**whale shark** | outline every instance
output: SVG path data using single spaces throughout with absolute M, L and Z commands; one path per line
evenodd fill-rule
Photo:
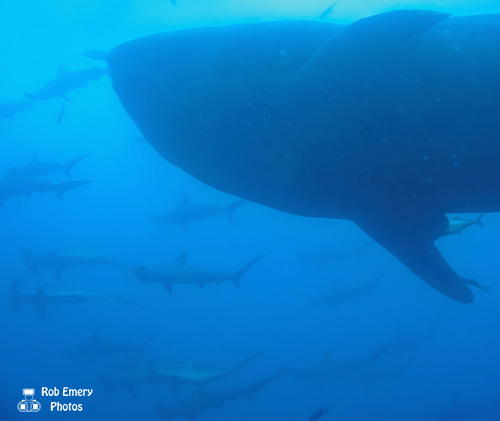
M 112 85 L 125 109 L 150 144 L 168 161 L 213 188 L 285 212 L 301 216 L 351 220 L 422 280 L 446 296 L 463 304 L 475 301 L 470 286 L 478 283 L 456 273 L 433 242 L 448 231 L 447 213 L 484 213 L 500 211 L 500 118 L 500 14 L 458 16 L 428 10 L 399 10 L 368 17 L 347 25 L 318 21 L 283 21 L 196 28 L 151 35 L 118 45 L 106 56 Z

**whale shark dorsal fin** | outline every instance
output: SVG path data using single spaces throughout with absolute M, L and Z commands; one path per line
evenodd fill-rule
M 186 265 L 186 252 L 182 252 L 178 257 L 175 262 L 175 264 L 180 265 Z
M 450 16 L 449 14 L 425 10 L 397 10 L 373 16 L 356 21 L 333 35 L 312 57 L 301 69 L 322 69 L 330 78 L 345 74 L 349 76 L 353 68 L 363 69 L 361 67 L 364 63 L 370 63 L 376 57 L 378 61 L 388 58 L 395 60 L 407 53 L 412 46 L 427 30 L 440 21 Z M 359 45 L 363 45 L 363 51 L 360 55 Z M 313 77 L 317 77 L 318 73 L 314 72 Z M 333 75 L 329 72 L 334 71 Z

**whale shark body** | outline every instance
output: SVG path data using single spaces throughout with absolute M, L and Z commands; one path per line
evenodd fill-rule
M 430 11 L 404 10 L 380 14 L 345 25 L 323 22 L 284 21 L 192 29 L 148 36 L 122 44 L 110 52 L 107 58 L 112 84 L 124 107 L 150 144 L 167 160 L 208 185 L 229 193 L 282 211 L 303 216 L 350 219 L 415 274 L 446 296 L 461 302 L 473 302 L 474 296 L 468 285 L 477 284 L 456 274 L 433 243 L 449 229 L 445 213 L 492 212 L 500 211 L 500 15 L 454 16 Z

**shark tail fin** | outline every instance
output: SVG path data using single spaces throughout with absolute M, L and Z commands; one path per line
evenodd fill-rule
M 233 219 L 233 215 L 235 211 L 245 203 L 245 200 L 240 200 L 236 202 L 226 207 L 226 208 L 225 212 L 228 218 L 232 223 Z
M 92 182 L 93 181 L 85 180 L 79 180 L 81 181 L 76 181 L 64 182 L 57 184 L 53 187 L 58 196 L 62 199 L 64 194 L 68 191 Z
M 9 300 L 10 308 L 14 311 L 18 311 L 19 309 L 20 286 L 18 281 L 13 281 L 9 289 Z
M 469 285 L 474 286 L 486 292 L 490 291 L 491 290 L 491 286 L 488 286 L 480 284 L 475 280 L 467 279 L 463 278 L 465 283 Z
M 68 162 L 63 165 L 63 170 L 68 178 L 71 178 L 71 172 L 72 168 L 82 161 L 84 159 L 90 155 L 91 154 L 87 153 Z
M 485 214 L 483 213 L 481 213 L 474 221 L 474 223 L 478 225 L 479 226 L 484 227 L 484 222 L 483 224 L 482 219 Z
M 241 268 L 232 275 L 230 279 L 231 279 L 236 287 L 239 288 L 240 284 L 240 279 L 248 270 L 251 267 L 265 256 L 265 254 L 262 254 Z

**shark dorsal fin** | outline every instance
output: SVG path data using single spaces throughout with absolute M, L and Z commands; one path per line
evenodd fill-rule
M 182 252 L 178 257 L 175 262 L 175 264 L 180 265 L 186 265 L 186 252 Z
M 427 30 L 440 21 L 451 15 L 432 11 L 416 10 L 397 10 L 361 19 L 347 26 L 333 35 L 314 55 L 302 68 L 316 79 L 321 76 L 335 79 L 339 83 L 344 83 L 345 79 L 354 80 L 369 74 L 366 70 L 353 75 L 352 68 L 358 69 L 372 62 L 383 62 L 385 66 L 389 60 L 399 64 L 404 63 L 402 59 L 418 40 Z M 363 45 L 363 53 L 359 54 L 359 45 Z M 374 70 L 370 68 L 370 73 Z
M 189 206 L 190 203 L 189 194 L 185 194 L 185 195 L 181 204 L 181 207 L 184 207 Z

